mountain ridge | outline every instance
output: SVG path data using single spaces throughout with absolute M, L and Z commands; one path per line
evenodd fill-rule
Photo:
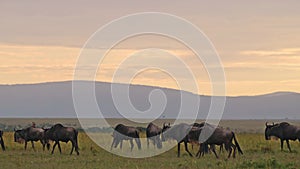
M 45 82 L 31 83 L 27 83 L 21 84 L 23 83 L 17 84 L 0 84 L 0 87 L 5 86 L 9 86 L 11 87 L 16 86 L 20 86 L 37 85 L 42 85 L 60 83 L 71 83 L 74 81 L 70 80 L 65 80 L 67 81 L 61 81 Z M 273 92 L 260 94 L 250 95 L 240 95 L 234 96 L 230 95 L 226 95 L 226 97 L 244 97 L 261 96 L 277 94 L 300 94 L 300 92 L 288 91 L 284 91 L 278 90 L 280 91 L 275 91 Z M 150 87 L 163 89 L 172 90 L 177 90 L 182 91 L 193 94 L 201 96 L 210 96 L 212 95 L 199 94 L 184 90 L 181 90 L 172 88 L 157 86 L 148 85 L 138 84 L 130 84 L 132 86 L 137 86 Z M 104 83 L 111 84 L 110 82 L 100 81 L 96 81 L 94 82 L 96 83 Z M 78 81 L 81 82 L 93 82 L 95 81 L 88 81 L 80 80 Z M 127 85 L 129 84 L 122 83 L 115 83 L 113 84 Z
M 64 81 L 62 82 L 49 82 L 34 84 L 24 84 L 0 85 L 0 118 L 9 117 L 25 118 L 29 117 L 38 118 L 76 118 L 77 116 L 74 108 L 72 96 L 72 81 Z M 226 102 L 223 115 L 223 119 L 300 119 L 300 115 L 298 111 L 300 108 L 300 93 L 281 91 L 279 92 L 269 93 L 261 95 L 247 96 L 226 96 Z M 152 106 L 149 100 L 150 93 L 155 89 L 159 89 L 164 92 L 167 99 L 167 103 L 163 112 L 159 118 L 168 118 L 173 119 L 179 116 L 179 112 L 181 99 L 180 94 L 186 96 L 188 102 L 198 97 L 200 98 L 200 107 L 197 119 L 204 119 L 207 117 L 210 107 L 212 96 L 195 94 L 195 93 L 168 88 L 151 86 L 139 85 L 132 84 L 129 89 L 132 103 L 136 109 L 143 112 L 147 110 Z M 114 84 L 107 82 L 95 82 L 95 88 L 97 103 L 105 118 L 123 118 L 122 114 L 118 110 L 115 106 L 110 91 L 111 84 L 121 87 L 125 87 L 125 84 Z M 193 115 L 189 112 L 185 112 L 184 117 L 189 117 Z M 151 114 L 147 114 L 144 118 L 151 118 Z M 88 81 L 78 81 L 76 82 L 92 83 Z M 89 112 L 87 109 L 87 118 L 89 118 Z M 193 104 L 188 105 L 193 109 Z

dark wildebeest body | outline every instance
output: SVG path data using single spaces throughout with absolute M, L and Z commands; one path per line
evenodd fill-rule
M 3 138 L 3 132 L 4 131 L 0 130 L 0 142 L 2 150 L 5 151 L 5 146 Z
M 120 149 L 122 149 L 122 144 L 123 140 L 129 140 L 131 145 L 131 151 L 132 151 L 134 146 L 133 142 L 133 138 L 134 139 L 137 145 L 139 150 L 141 149 L 141 144 L 139 136 L 139 132 L 135 127 L 127 126 L 126 126 L 122 124 L 118 124 L 115 128 L 112 137 L 113 135 L 113 141 L 111 145 L 111 150 L 113 146 L 115 149 L 120 143 Z
M 199 152 L 198 150 L 197 156 L 199 156 L 199 157 L 204 154 L 204 150 L 203 147 L 209 145 L 210 145 L 211 148 L 217 159 L 218 157 L 215 150 L 215 145 L 220 145 L 221 147 L 224 143 L 226 151 L 229 151 L 228 158 L 230 158 L 232 151 L 232 147 L 233 149 L 233 157 L 235 157 L 236 149 L 237 148 L 239 153 L 243 155 L 243 153 L 236 139 L 234 132 L 210 125 L 206 125 L 200 128 L 192 129 L 189 134 L 189 139 L 193 140 L 197 139 L 199 141 L 200 145 Z M 203 135 L 200 135 L 202 131 L 203 133 L 204 131 Z M 235 144 L 232 143 L 233 140 Z
M 286 122 L 281 122 L 283 123 L 269 125 L 266 123 L 265 135 L 265 139 L 268 140 L 270 140 L 270 136 L 274 136 L 280 139 L 281 143 L 281 152 L 283 149 L 283 144 L 285 140 L 286 142 L 289 150 L 291 153 L 290 143 L 289 145 L 289 140 L 293 140 L 294 141 L 298 139 L 300 142 L 300 128 L 296 126 L 290 124 Z
M 159 127 L 152 123 L 149 123 L 146 129 L 147 145 L 148 149 L 149 147 L 149 142 L 151 139 L 154 145 L 154 146 L 158 146 L 156 147 L 160 149 L 162 148 L 162 140 L 160 139 L 160 135 L 162 132 L 162 128 Z
M 204 122 L 200 123 L 194 123 L 193 126 L 194 127 L 200 128 L 204 126 L 205 125 L 212 127 L 216 127 L 217 126 Z M 210 147 L 209 149 L 207 144 L 202 144 L 203 149 L 204 153 L 208 153 L 209 150 L 211 150 Z M 220 154 L 223 150 L 223 143 L 222 145 L 218 145 L 220 146 L 219 153 Z M 193 146 L 192 147 L 193 149 Z
M 24 148 L 27 149 L 27 142 L 30 141 L 32 145 L 32 147 L 35 151 L 34 142 L 39 141 L 40 141 L 43 146 L 43 149 L 44 151 L 46 144 L 49 151 L 50 145 L 48 141 L 45 137 L 45 130 L 41 128 L 29 127 L 28 128 L 20 130 L 16 130 L 14 134 L 14 141 L 16 142 L 20 142 L 20 140 L 24 140 L 25 144 Z
M 200 146 L 199 140 L 199 135 L 197 135 L 197 132 L 195 136 L 193 136 L 193 133 L 195 133 L 195 129 L 196 130 L 204 126 L 205 125 L 211 126 L 212 127 L 216 127 L 210 124 L 205 122 L 200 122 L 202 123 L 194 123 L 193 122 L 192 127 L 189 133 L 189 137 L 191 137 L 194 139 L 188 138 L 189 142 L 192 144 L 192 148 L 193 150 L 193 145 L 196 144 Z M 202 146 L 204 153 L 208 153 L 209 149 L 207 144 L 202 144 L 201 147 Z M 222 147 L 221 145 L 220 149 Z
M 186 124 L 187 123 L 182 123 L 174 126 L 167 130 L 164 135 L 166 139 L 173 139 L 177 141 L 177 146 L 178 152 L 177 156 L 180 157 L 180 145 L 183 141 L 185 147 L 185 151 L 191 156 L 193 156 L 188 149 L 187 143 L 188 145 L 189 141 L 189 140 L 187 136 L 189 132 L 192 128 L 192 125 Z
M 158 149 L 162 148 L 162 142 L 166 141 L 165 140 L 163 133 L 169 128 L 170 128 L 170 124 L 166 125 L 164 122 L 163 127 L 164 128 L 161 128 L 155 125 L 151 122 L 152 123 L 149 123 L 146 129 L 147 145 L 148 149 L 149 147 L 149 141 L 152 140 L 153 144 L 157 146 Z
M 78 142 L 77 139 L 78 135 L 78 131 L 72 127 L 64 127 L 64 126 L 60 124 L 56 124 L 49 129 L 46 129 L 45 134 L 45 136 L 46 138 L 55 142 L 51 153 L 52 153 L 52 155 L 57 144 L 60 152 L 61 153 L 60 141 L 67 143 L 68 143 L 70 140 L 72 144 L 72 148 L 70 154 L 70 155 L 73 153 L 74 147 L 77 154 L 78 156 L 79 154 Z

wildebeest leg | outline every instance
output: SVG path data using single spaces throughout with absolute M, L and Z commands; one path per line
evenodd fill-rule
M 283 146 L 284 140 L 282 139 L 280 139 L 281 143 L 281 151 L 283 151 Z
M 196 157 L 200 158 L 200 150 L 201 152 L 200 148 L 201 150 L 200 146 L 196 154 Z
M 190 156 L 193 157 L 193 155 L 189 152 L 188 148 L 188 144 L 187 146 L 188 142 L 185 141 L 184 144 L 185 148 L 185 152 L 186 150 Z
M 78 144 L 76 144 L 75 149 L 75 150 L 77 154 L 78 155 L 79 155 L 79 151 Z
M 113 147 L 116 141 L 115 137 L 114 139 L 113 137 L 113 142 L 112 142 L 110 150 L 112 150 Z
M 34 142 L 32 141 L 31 140 L 32 147 L 34 151 L 36 151 L 34 146 Z
M 204 145 L 205 147 L 204 143 L 200 143 L 198 152 L 196 153 L 196 157 L 200 158 L 201 155 L 204 156 Z
M 230 158 L 232 152 L 232 148 L 230 144 L 228 147 L 229 151 L 228 158 Z
M 215 145 L 211 145 L 210 147 L 212 151 L 215 155 L 217 159 L 219 158 L 215 150 Z
M 50 146 L 51 146 L 49 142 L 47 140 L 46 144 L 47 146 L 47 150 L 50 150 Z
M 5 147 L 3 138 L 2 137 L 1 135 L 0 137 L 0 142 L 2 150 L 5 151 Z
M 24 147 L 26 151 L 27 148 L 27 140 L 25 140 L 25 146 Z
M 75 145 L 75 143 L 76 142 L 72 141 L 71 140 L 72 146 L 71 150 L 70 155 L 72 155 Z
M 116 139 L 114 144 L 113 147 L 116 148 L 118 148 L 116 147 L 120 144 L 120 140 L 118 139 Z
M 79 154 L 79 152 L 78 141 L 76 137 L 75 144 L 75 150 L 77 154 L 78 156 Z
M 45 151 L 45 149 L 46 143 L 44 141 L 40 140 L 40 141 L 43 146 L 43 151 Z
M 135 138 L 135 141 L 139 150 L 141 150 L 141 143 L 139 138 Z
M 196 157 L 200 158 L 200 153 L 203 145 L 200 143 L 198 151 L 196 154 Z
M 180 157 L 180 141 L 177 145 L 177 147 L 178 151 L 176 152 L 178 152 L 177 157 Z
M 119 142 L 117 145 L 120 143 L 120 149 L 122 149 L 123 140 L 119 140 L 118 142 Z
M 219 153 L 220 155 L 223 151 L 223 144 L 220 145 Z
M 132 152 L 134 146 L 133 141 L 133 139 L 130 139 L 131 149 Z
M 149 138 L 147 138 L 147 147 L 149 150 Z
M 292 152 L 290 147 L 289 140 L 286 140 L 287 146 L 290 152 Z
M 51 154 L 55 153 L 54 152 L 54 150 L 57 144 L 57 142 L 56 140 L 53 146 L 53 148 Z
M 233 150 L 233 158 L 235 158 L 236 154 L 236 145 L 232 144 Z
M 58 146 L 60 154 L 63 153 L 61 151 L 61 147 L 59 141 L 58 142 Z

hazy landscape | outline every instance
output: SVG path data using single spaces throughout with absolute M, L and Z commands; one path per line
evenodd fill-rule
M 72 81 L 58 82 L 35 84 L 15 85 L 0 85 L 0 117 L 37 118 L 77 118 L 74 108 L 72 94 Z M 300 98 L 300 94 L 291 92 L 278 92 L 269 94 L 252 96 L 226 97 L 226 103 L 222 119 L 282 119 L 300 119 L 300 113 L 299 115 L 300 106 L 299 102 Z M 181 94 L 186 96 L 187 102 L 199 96 L 200 100 L 200 107 L 197 119 L 206 119 L 210 106 L 211 100 L 211 96 L 197 95 L 189 92 L 176 90 L 172 89 L 140 85 L 131 85 L 129 89 L 131 102 L 136 109 L 143 111 L 149 109 L 150 104 L 148 99 L 150 92 L 156 89 L 163 91 L 166 97 L 167 101 L 166 107 L 160 118 L 165 119 L 176 119 L 180 109 Z M 95 92 L 99 107 L 105 118 L 124 118 L 117 110 L 112 99 L 111 88 L 112 83 L 99 82 L 95 82 Z M 94 118 L 94 115 L 89 113 L 89 110 L 86 110 L 86 118 Z M 115 84 L 117 87 L 126 89 L 126 85 L 122 84 Z M 152 118 L 152 114 L 145 114 L 143 118 Z M 190 112 L 184 112 L 186 118 L 191 117 Z M 83 85 L 94 82 L 81 82 Z
M 278 139 L 274 138 L 270 141 L 266 141 L 264 136 L 265 122 L 280 122 L 285 121 L 300 127 L 299 113 L 300 107 L 300 94 L 291 92 L 279 92 L 262 95 L 253 96 L 227 97 L 223 116 L 218 126 L 235 132 L 245 155 L 238 155 L 236 159 L 227 159 L 226 153 L 222 153 L 220 159 L 216 159 L 212 153 L 198 159 L 189 157 L 182 147 L 182 157 L 176 157 L 176 142 L 172 141 L 163 143 L 165 149 L 174 144 L 174 147 L 160 155 L 149 158 L 135 159 L 125 158 L 112 154 L 92 141 L 88 135 L 99 140 L 103 144 L 109 147 L 112 141 L 113 127 L 120 123 L 131 126 L 139 127 L 141 131 L 140 137 L 145 139 L 145 129 L 150 121 L 160 126 L 164 123 L 185 122 L 192 123 L 188 120 L 189 112 L 185 114 L 186 119 L 176 119 L 180 105 L 180 94 L 186 95 L 188 99 L 200 98 L 200 106 L 198 119 L 191 119 L 199 123 L 204 121 L 210 106 L 211 96 L 198 95 L 191 93 L 172 89 L 149 86 L 135 85 L 130 85 L 130 98 L 133 106 L 142 111 L 149 108 L 148 96 L 152 90 L 158 89 L 164 92 L 168 101 L 165 109 L 160 117 L 154 120 L 147 114 L 144 119 L 139 119 L 140 124 L 125 118 L 115 109 L 110 91 L 112 83 L 96 82 L 95 87 L 97 102 L 105 118 L 100 119 L 89 115 L 89 110 L 87 109 L 87 116 L 78 120 L 74 107 L 72 97 L 72 81 L 59 82 L 19 85 L 0 85 L 0 129 L 4 130 L 5 152 L 0 152 L 0 160 L 1 168 L 39 168 L 42 163 L 44 168 L 67 168 L 71 166 L 75 168 L 156 168 L 178 168 L 182 169 L 197 168 L 222 168 L 226 169 L 233 168 L 256 168 L 284 168 L 295 169 L 300 167 L 298 160 L 300 149 L 300 143 L 291 141 L 292 153 L 288 152 L 285 145 L 284 152 L 280 152 L 280 145 Z M 37 150 L 35 153 L 30 147 L 25 151 L 22 144 L 14 142 L 13 129 L 23 129 L 32 125 L 33 121 L 37 127 L 48 128 L 57 123 L 76 128 L 79 132 L 79 142 L 80 156 L 68 155 L 71 147 L 62 143 L 63 155 L 59 154 L 57 150 L 52 156 L 49 151 L 43 152 L 40 144 L 36 143 Z M 130 154 L 157 153 L 155 149 L 146 147 L 146 142 L 142 140 L 142 150 L 130 152 L 129 144 L 126 140 L 121 153 Z M 122 84 L 114 84 L 121 88 L 126 87 Z M 82 81 L 82 85 L 93 82 Z M 197 148 L 191 150 L 196 154 Z M 80 123 L 84 123 L 84 128 Z M 109 126 L 105 125 L 104 120 Z
M 0 169 L 176 169 L 300 169 L 300 0 L 244 1 L 231 0 L 225 1 L 200 1 L 196 0 L 148 1 L 134 0 L 130 1 L 57 1 L 40 1 L 28 0 L 24 1 L 0 0 Z M 205 153 L 203 157 L 197 158 L 196 153 Z

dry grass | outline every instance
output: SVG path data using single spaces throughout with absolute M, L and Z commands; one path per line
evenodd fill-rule
M 255 169 L 260 168 L 291 168 L 300 168 L 299 154 L 300 150 L 300 142 L 292 142 L 291 144 L 293 152 L 289 153 L 286 148 L 284 152 L 280 152 L 280 142 L 275 140 L 269 141 L 264 140 L 264 136 L 261 134 L 237 134 L 237 138 L 244 152 L 243 156 L 237 155 L 237 159 L 226 159 L 226 152 L 221 155 L 220 159 L 215 159 L 214 154 L 209 154 L 199 159 L 189 157 L 182 148 L 182 157 L 178 158 L 176 156 L 176 147 L 160 155 L 150 158 L 136 159 L 120 157 L 110 153 L 96 145 L 85 133 L 79 133 L 79 138 L 80 156 L 74 155 L 70 156 L 69 153 L 71 146 L 70 144 L 62 144 L 62 148 L 63 154 L 60 155 L 56 149 L 54 156 L 48 151 L 43 152 L 40 144 L 36 143 L 37 152 L 33 151 L 30 146 L 27 151 L 24 150 L 22 145 L 13 142 L 13 132 L 8 133 L 6 132 L 4 136 L 7 149 L 6 153 L 0 151 L 0 165 L 2 169 L 10 168 L 41 168 L 50 169 L 81 168 L 100 168 L 119 169 L 143 168 L 147 169 L 156 168 L 172 169 L 213 168 L 235 169 L 238 168 L 251 168 Z M 110 134 L 106 133 L 91 133 L 97 136 L 103 142 L 110 146 L 111 140 Z M 129 143 L 124 142 L 123 152 L 129 152 Z M 143 151 L 156 151 L 152 149 L 148 150 L 144 141 L 142 144 Z M 133 153 L 138 153 L 138 150 L 134 149 Z M 196 149 L 192 150 L 195 154 Z M 165 146 L 170 143 L 164 143 Z

